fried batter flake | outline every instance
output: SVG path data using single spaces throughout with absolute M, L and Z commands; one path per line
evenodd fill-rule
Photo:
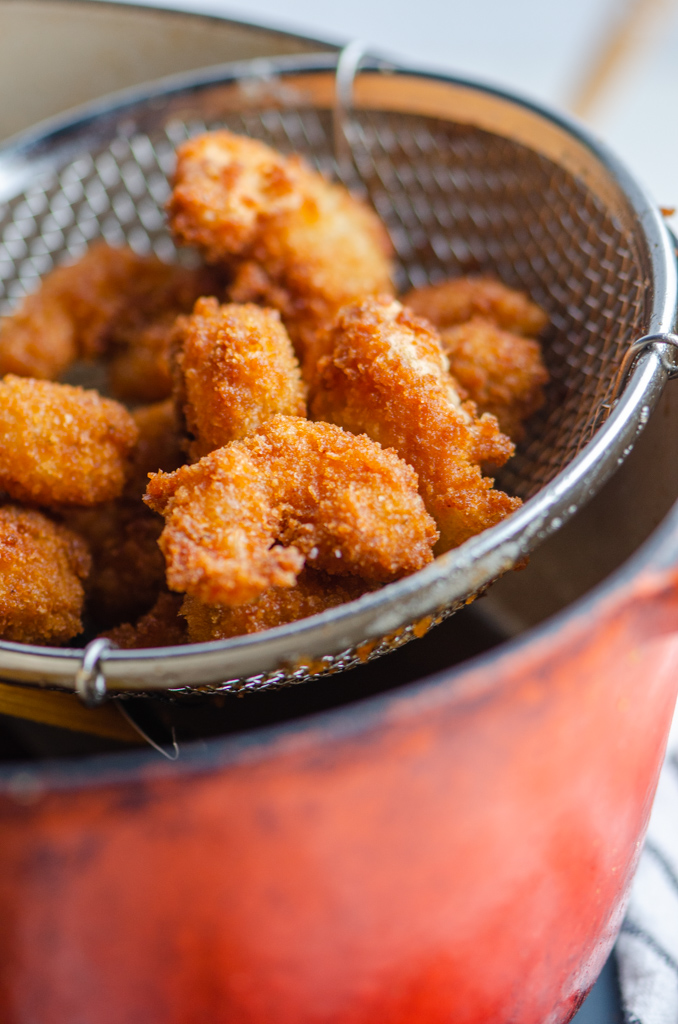
M 227 264 L 236 273 L 229 297 L 238 303 L 253 301 L 279 310 L 303 363 L 313 366 L 321 349 L 323 335 L 340 306 L 360 296 L 391 291 L 390 241 L 374 212 L 340 186 L 331 184 L 296 156 L 285 157 L 261 142 L 222 130 L 198 136 L 178 147 L 174 189 L 168 205 L 170 224 L 178 242 L 199 246 L 210 262 Z
M 47 507 L 63 505 L 93 505 L 116 498 L 121 492 L 125 481 L 126 461 L 137 441 L 138 430 L 130 414 L 115 401 L 103 398 L 95 391 L 44 381 L 8 375 L 0 383 L 0 489 L 16 500 Z
M 403 304 L 440 329 L 463 323 L 477 316 L 490 321 L 503 330 L 526 336 L 536 336 L 548 325 L 548 316 L 522 292 L 510 288 L 494 278 L 487 276 L 453 278 L 442 283 L 413 290 L 400 298 Z
M 90 557 L 85 542 L 69 529 L 55 523 L 37 511 L 6 505 L 0 508 L 0 637 L 5 640 L 24 643 L 44 644 L 65 642 L 82 631 L 81 615 L 84 598 L 82 582 L 87 576 L 90 566 Z
M 383 582 L 412 572 L 430 562 L 437 532 L 416 490 L 416 473 L 391 451 L 384 450 L 366 437 L 355 437 L 330 424 L 311 423 L 301 418 L 278 416 L 262 426 L 257 434 L 212 452 L 192 466 L 184 466 L 171 475 L 158 474 L 151 478 L 145 501 L 167 519 L 160 543 L 168 565 L 167 578 L 170 588 L 192 594 L 205 603 L 233 606 L 251 601 L 270 586 L 292 587 L 304 563 L 334 575 L 356 575 L 368 581 Z
M 255 600 L 234 608 L 204 604 L 197 598 L 191 595 L 185 597 L 182 608 L 182 613 L 188 625 L 188 636 L 191 643 L 222 639 L 258 632 L 314 615 L 327 609 L 356 599 L 373 588 L 357 577 L 337 577 L 305 567 L 292 588 L 273 587 L 265 591 Z
M 482 475 L 480 464 L 502 465 L 515 451 L 512 442 L 500 432 L 495 417 L 486 414 L 477 419 L 472 402 L 462 405 L 455 391 L 437 333 L 398 302 L 382 296 L 346 307 L 339 316 L 331 337 L 331 354 L 323 357 L 311 395 L 310 409 L 314 418 L 336 423 L 354 433 L 363 432 L 382 444 L 390 446 L 418 472 L 421 495 L 441 534 L 435 553 L 441 553 L 502 520 L 522 503 L 493 488 L 493 480 Z
M 178 395 L 188 431 L 194 439 L 190 449 L 191 457 L 196 459 L 232 441 L 246 436 L 277 414 L 306 416 L 305 389 L 291 342 L 277 312 L 252 305 L 219 305 L 215 297 L 197 300 L 192 316 L 182 318 L 177 327 L 177 365 Z

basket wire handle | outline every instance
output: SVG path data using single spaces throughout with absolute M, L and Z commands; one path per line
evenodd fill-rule
M 609 402 L 605 404 L 608 409 L 612 409 L 620 397 L 635 361 L 646 349 L 656 344 L 670 346 L 678 352 L 678 336 L 671 333 L 661 333 L 645 336 L 634 343 L 627 349 L 616 377 Z M 675 366 L 667 366 L 670 377 L 676 376 L 678 372 Z
M 353 145 L 355 130 L 351 118 L 353 107 L 353 90 L 355 78 L 361 64 L 367 53 L 367 45 L 363 40 L 355 39 L 343 48 L 338 57 L 335 75 L 335 91 L 333 111 L 333 144 L 335 161 L 339 176 L 347 183 L 359 183 L 353 155 Z

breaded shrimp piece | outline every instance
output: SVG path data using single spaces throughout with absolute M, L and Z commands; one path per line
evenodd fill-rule
M 544 404 L 543 386 L 548 382 L 548 373 L 543 363 L 539 343 L 535 340 L 502 330 L 490 321 L 475 317 L 466 323 L 440 330 L 442 346 L 448 358 L 452 375 L 477 407 L 480 413 L 490 413 L 496 417 L 502 431 L 516 441 L 524 436 L 523 422 Z
M 81 614 L 84 598 L 82 582 L 89 572 L 90 559 L 85 542 L 69 529 L 55 523 L 37 511 L 6 505 L 0 508 L 0 638 L 14 642 L 43 644 L 64 642 L 82 632 Z
M 219 305 L 215 297 L 197 300 L 192 316 L 181 319 L 178 325 L 176 362 L 179 400 L 188 432 L 193 438 L 189 453 L 194 460 L 232 441 L 246 436 L 277 414 L 306 416 L 305 389 L 291 342 L 277 312 L 252 305 Z
M 285 157 L 259 141 L 219 130 L 190 140 L 178 148 L 174 190 L 168 205 L 170 225 L 179 242 L 200 247 L 210 262 L 227 264 L 236 275 L 229 297 L 236 302 L 254 301 L 279 310 L 303 363 L 314 363 L 324 332 L 340 307 L 359 296 L 391 291 L 390 241 L 376 214 L 342 187 L 331 184 L 297 157 Z
M 490 276 L 470 276 L 448 280 L 439 284 L 415 289 L 401 297 L 401 302 L 420 316 L 426 318 L 437 328 L 445 328 L 466 322 L 477 315 L 490 321 L 503 330 L 526 336 L 535 336 L 548 325 L 548 316 L 522 292 L 512 289 Z
M 180 613 L 183 598 L 179 595 L 162 592 L 151 610 L 141 617 L 135 625 L 124 623 L 102 634 L 123 649 L 134 649 L 181 645 L 188 642 L 186 622 Z
M 164 401 L 139 407 L 133 411 L 132 417 L 139 431 L 137 443 L 129 459 L 125 489 L 125 497 L 141 499 L 146 490 L 149 474 L 158 471 L 172 472 L 186 461 L 185 452 L 185 439 L 180 428 L 174 403 L 171 398 Z
M 137 442 L 138 430 L 130 414 L 115 401 L 103 398 L 95 391 L 44 381 L 8 375 L 0 383 L 0 489 L 17 500 L 48 507 L 63 505 L 93 505 L 116 498 L 124 487 L 127 459 Z
M 145 501 L 167 518 L 160 545 L 166 557 L 169 588 L 190 593 L 205 603 L 233 606 L 251 601 L 270 586 L 292 587 L 305 561 L 333 575 L 356 575 L 371 582 L 384 582 L 412 572 L 430 562 L 437 532 L 416 490 L 416 473 L 391 451 L 386 451 L 366 437 L 355 437 L 330 424 L 311 423 L 301 418 L 277 416 L 261 427 L 257 434 L 210 453 L 196 464 L 180 468 L 173 475 L 158 474 L 151 478 Z
M 258 479 L 259 469 L 243 442 L 234 442 L 229 446 L 212 452 L 195 464 L 181 467 L 172 474 L 158 473 L 151 477 L 145 499 L 149 507 L 165 516 L 166 524 L 159 542 L 167 563 L 167 582 L 171 590 L 193 593 L 207 603 L 239 604 L 250 601 L 270 586 L 292 586 L 303 564 L 303 557 L 297 549 L 273 546 L 281 513 L 271 504 L 267 482 Z
M 88 607 L 93 620 L 102 628 L 124 621 L 134 620 L 152 606 L 165 583 L 165 563 L 158 544 L 162 523 L 139 501 L 134 502 L 119 500 L 91 508 L 70 510 L 64 514 L 65 524 L 87 540 L 92 557 L 92 568 L 86 586 Z
M 449 375 L 446 360 L 436 333 L 394 299 L 368 299 L 342 310 L 332 334 L 332 354 L 322 358 L 309 405 L 314 418 L 334 422 L 355 433 L 363 431 L 373 439 L 391 447 L 418 472 L 420 494 L 441 535 L 435 553 L 442 553 L 501 520 L 520 505 L 520 501 L 492 488 L 493 480 L 482 475 L 480 463 L 502 464 L 514 453 L 513 443 L 499 431 L 495 417 L 485 415 L 477 419 L 471 402 L 462 406 Z
M 270 588 L 253 601 L 235 608 L 206 605 L 192 595 L 186 595 L 181 611 L 188 625 L 188 635 L 191 642 L 200 642 L 227 638 L 258 632 L 314 615 L 327 609 L 356 599 L 373 588 L 357 577 L 337 577 L 305 567 L 292 588 Z

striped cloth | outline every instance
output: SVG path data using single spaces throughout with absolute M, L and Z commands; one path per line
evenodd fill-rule
M 627 912 L 616 947 L 616 953 L 622 1001 L 626 1024 L 678 1024 L 678 716 L 674 724 L 651 818 L 646 841 L 634 882 Z

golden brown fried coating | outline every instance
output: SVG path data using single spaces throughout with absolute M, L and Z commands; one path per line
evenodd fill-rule
M 233 606 L 251 601 L 270 586 L 292 587 L 305 561 L 312 567 L 337 575 L 356 575 L 368 581 L 383 582 L 410 573 L 428 563 L 438 534 L 416 491 L 416 473 L 391 451 L 386 451 L 366 437 L 355 437 L 330 424 L 311 423 L 301 418 L 278 416 L 262 426 L 257 434 L 214 451 L 192 466 L 184 466 L 171 475 L 158 474 L 150 479 L 146 502 L 167 518 L 160 544 L 168 566 L 167 578 L 170 589 L 189 592 L 205 603 Z
M 535 340 L 502 330 L 490 321 L 476 317 L 466 323 L 440 330 L 441 343 L 449 359 L 451 373 L 481 413 L 488 412 L 497 418 L 501 430 L 517 442 L 524 435 L 523 422 L 544 404 L 543 386 L 548 382 L 548 374 L 542 360 L 540 344 Z
M 93 619 L 99 627 L 107 627 L 122 621 L 132 621 L 151 607 L 165 584 L 165 563 L 158 544 L 162 523 L 139 501 L 132 502 L 120 500 L 86 509 L 74 509 L 63 513 L 66 524 L 87 540 L 92 556 L 92 569 L 86 585 L 88 608 Z
M 502 465 L 514 452 L 513 443 L 500 432 L 495 418 L 486 414 L 477 419 L 472 402 L 462 406 L 453 385 L 437 334 L 397 301 L 385 298 L 365 300 L 342 310 L 332 334 L 332 353 L 321 360 L 310 404 L 313 417 L 334 422 L 355 433 L 364 431 L 373 439 L 391 447 L 418 472 L 420 495 L 441 532 L 436 552 L 441 553 L 502 520 L 519 506 L 521 501 L 493 488 L 493 480 L 482 475 L 480 464 Z
M 229 296 L 234 302 L 254 301 L 279 310 L 303 362 L 314 364 L 324 331 L 342 305 L 360 296 L 391 290 L 390 244 L 385 231 L 374 212 L 340 186 L 330 184 L 297 157 L 285 157 L 259 141 L 221 130 L 193 138 L 178 148 L 174 190 L 167 208 L 171 226 L 178 241 L 200 247 L 210 262 L 227 264 L 237 274 Z
M 305 567 L 299 576 L 294 586 L 290 588 L 275 587 L 265 591 L 255 600 L 234 608 L 204 604 L 197 598 L 191 595 L 185 596 L 182 612 L 188 624 L 188 635 L 191 642 L 200 642 L 227 638 L 258 632 L 314 615 L 325 610 L 358 598 L 373 588 L 356 577 L 338 577 Z
M 182 467 L 170 475 L 161 473 L 151 477 L 145 499 L 150 507 L 164 515 L 166 524 L 159 542 L 167 564 L 167 581 L 170 589 L 193 593 L 208 603 L 238 604 L 251 600 L 270 586 L 292 586 L 303 564 L 303 556 L 294 548 L 272 547 L 277 530 L 279 514 L 271 504 L 266 483 L 257 479 L 257 468 L 243 442 L 235 442 L 230 446 L 212 452 L 195 464 Z
M 188 431 L 194 439 L 190 447 L 191 456 L 194 460 L 232 441 L 246 436 L 277 414 L 306 416 L 305 391 L 297 361 L 288 335 L 277 312 L 252 305 L 219 305 L 215 298 L 198 299 L 192 316 L 180 319 L 177 329 L 178 348 L 176 358 L 179 397 Z
M 439 284 L 415 289 L 401 297 L 401 302 L 418 315 L 427 319 L 437 328 L 445 328 L 466 322 L 473 317 L 478 316 L 490 321 L 503 330 L 526 336 L 535 336 L 547 326 L 548 316 L 522 292 L 512 289 L 490 276 L 470 276 L 448 280 Z
M 115 401 L 103 398 L 95 391 L 44 381 L 8 375 L 0 383 L 0 489 L 17 500 L 48 507 L 63 505 L 92 505 L 115 498 L 121 493 L 125 481 L 126 461 L 137 441 L 138 430 L 130 414 Z
M 149 474 L 159 471 L 171 472 L 185 462 L 185 439 L 180 429 L 174 403 L 171 398 L 161 402 L 139 407 L 133 411 L 132 416 L 139 432 L 138 440 L 129 460 L 125 490 L 125 497 L 141 499 L 147 487 Z
M 90 559 L 85 542 L 70 530 L 53 522 L 37 511 L 6 505 L 0 508 L 0 638 L 14 642 L 44 644 L 65 642 L 82 631 L 81 614 L 84 597 L 82 582 L 89 571 Z
M 188 642 L 186 622 L 180 613 L 183 597 L 162 591 L 152 609 L 141 617 L 135 625 L 125 623 L 101 634 L 111 640 L 119 647 L 125 649 L 151 648 L 180 645 Z

